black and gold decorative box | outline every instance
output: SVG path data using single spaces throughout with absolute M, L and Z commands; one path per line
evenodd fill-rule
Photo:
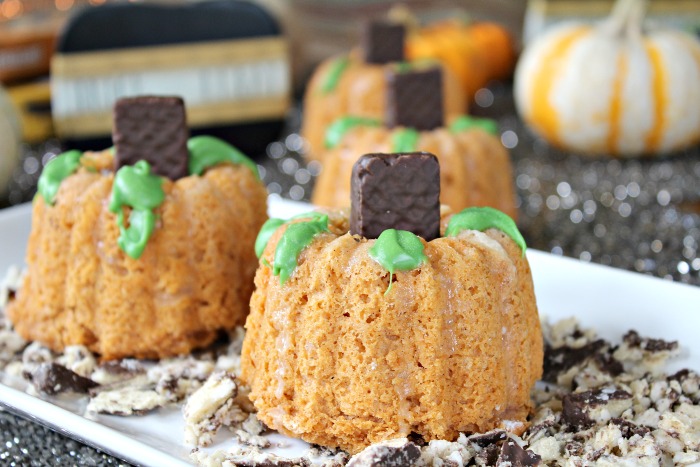
M 135 95 L 177 95 L 184 98 L 188 111 L 188 122 L 195 134 L 203 131 L 226 139 L 246 152 L 257 153 L 278 135 L 290 103 L 291 82 L 286 40 L 274 18 L 260 6 L 245 1 L 209 1 L 189 4 L 171 5 L 149 4 L 110 4 L 83 10 L 72 17 L 61 35 L 51 64 L 52 112 L 57 135 L 72 147 L 91 147 L 109 135 L 111 128 L 111 108 L 118 98 Z

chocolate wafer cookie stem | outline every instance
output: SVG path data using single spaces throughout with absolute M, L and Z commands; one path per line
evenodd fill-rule
M 422 152 L 414 153 L 380 154 L 366 154 L 357 161 L 353 168 L 351 183 L 351 205 L 350 228 L 351 233 L 361 235 L 367 238 L 377 238 L 386 229 L 396 229 L 409 231 L 429 241 L 439 236 L 440 206 L 439 200 L 440 190 L 440 172 L 438 160 L 433 154 Z
M 189 155 L 187 145 L 189 134 L 183 100 L 179 97 L 140 96 L 120 99 L 114 104 L 113 139 L 115 147 L 115 171 L 126 165 L 133 165 L 142 159 L 151 165 L 153 173 L 175 180 L 187 176 Z
M 384 64 L 392 62 L 399 62 L 404 60 L 405 27 L 402 24 L 383 21 L 372 21 L 365 24 L 362 31 L 361 44 L 365 62 L 375 64 Z
M 436 67 L 425 70 L 413 70 L 407 71 L 391 70 L 387 71 L 387 90 L 386 125 L 390 128 L 401 126 L 409 127 L 421 131 L 429 131 L 442 126 L 444 122 L 444 114 L 442 88 L 442 70 Z

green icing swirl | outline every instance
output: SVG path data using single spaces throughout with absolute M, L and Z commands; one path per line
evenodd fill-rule
M 162 188 L 163 179 L 150 173 L 150 164 L 143 160 L 138 162 L 133 166 L 123 166 L 115 175 L 109 207 L 110 211 L 117 214 L 117 221 L 120 231 L 118 245 L 126 254 L 134 259 L 139 259 L 155 228 L 156 216 L 153 210 L 162 204 L 165 198 L 165 194 Z M 128 207 L 132 208 L 129 218 L 129 228 L 125 227 L 123 207 Z
M 376 127 L 381 125 L 380 119 L 352 116 L 346 116 L 340 118 L 335 121 L 327 128 L 324 142 L 327 149 L 332 149 L 339 145 L 345 134 L 351 129 L 360 126 L 365 126 Z
M 312 241 L 315 236 L 323 232 L 328 232 L 328 215 L 314 215 L 310 220 L 289 224 L 276 246 L 273 269 L 273 275 L 280 276 L 280 284 L 283 285 L 289 278 L 298 264 L 298 258 L 301 253 Z
M 350 64 L 350 60 L 348 56 L 344 56 L 336 59 L 331 63 L 321 85 L 321 91 L 323 94 L 327 94 L 335 90 L 343 73 Z
M 257 257 L 260 258 L 262 255 L 271 237 L 277 229 L 285 223 L 284 219 L 274 218 L 269 218 L 263 225 L 260 230 L 256 239 L 255 246 L 255 252 Z
M 188 171 L 192 175 L 201 175 L 206 169 L 220 163 L 227 162 L 247 166 L 259 178 L 257 166 L 254 162 L 237 149 L 223 140 L 210 136 L 197 136 L 189 139 L 187 144 L 189 153 Z
M 53 205 L 58 191 L 63 180 L 75 172 L 80 167 L 80 159 L 84 153 L 77 150 L 71 150 L 61 154 L 47 163 L 38 181 L 38 192 L 47 204 Z
M 407 61 L 400 61 L 402 62 L 397 62 L 394 66 L 394 70 L 398 73 L 406 73 L 411 71 L 414 69 L 414 65 L 411 62 Z
M 325 214 L 321 212 L 315 211 L 311 211 L 313 212 L 309 212 L 298 214 L 289 218 L 290 222 L 291 220 L 304 219 L 309 219 L 314 220 L 323 219 L 329 217 Z
M 446 230 L 446 236 L 456 236 L 464 230 L 473 230 L 484 231 L 491 228 L 498 229 L 508 236 L 521 248 L 523 257 L 525 255 L 526 243 L 522 235 L 519 231 L 514 220 L 504 213 L 496 209 L 489 207 L 472 207 L 465 209 L 451 218 Z
M 440 65 L 440 62 L 436 59 L 424 57 L 408 61 L 395 62 L 394 67 L 395 72 L 400 73 L 407 73 L 416 70 L 423 70 Z
M 258 258 L 261 257 L 271 237 L 279 227 L 290 222 L 291 220 L 304 219 L 318 220 L 328 216 L 320 212 L 315 211 L 299 214 L 294 216 L 285 221 L 285 220 L 277 218 L 271 218 L 266 221 L 261 228 L 256 239 L 255 246 L 255 251 Z
M 424 253 L 424 246 L 419 237 L 409 231 L 392 229 L 389 229 L 382 232 L 369 251 L 369 256 L 376 261 L 390 273 L 390 285 L 387 292 L 391 289 L 393 279 L 393 275 L 396 270 L 405 271 L 412 270 L 416 268 L 421 264 L 428 260 Z
M 480 129 L 490 134 L 497 135 L 499 129 L 498 124 L 495 120 L 484 118 L 478 118 L 466 115 L 462 115 L 454 120 L 450 125 L 449 129 L 452 133 L 456 133 L 473 129 Z
M 392 145 L 392 152 L 397 153 L 408 153 L 416 151 L 418 140 L 420 135 L 418 131 L 412 128 L 402 128 L 392 133 L 391 137 Z

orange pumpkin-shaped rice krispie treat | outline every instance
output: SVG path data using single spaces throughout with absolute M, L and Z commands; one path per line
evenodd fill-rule
M 106 360 L 125 357 L 156 358 L 182 354 L 211 343 L 222 330 L 230 330 L 246 321 L 256 265 L 253 242 L 266 217 L 266 192 L 257 175 L 257 165 L 222 140 L 205 136 L 188 138 L 184 105 L 180 98 L 139 97 L 119 100 L 115 106 L 114 148 L 95 153 L 65 152 L 54 159 L 44 168 L 33 208 L 32 228 L 27 251 L 28 272 L 16 299 L 9 305 L 8 314 L 18 333 L 27 339 L 40 341 L 57 352 L 70 345 L 84 345 Z
M 525 244 L 512 219 L 494 208 L 469 208 L 455 215 L 439 208 L 439 168 L 436 156 L 426 153 L 365 155 L 356 163 L 353 175 L 353 202 L 349 218 L 346 211 L 314 212 L 288 220 L 270 219 L 262 229 L 255 244 L 260 260 L 242 354 L 242 378 L 251 388 L 250 397 L 258 411 L 256 416 L 270 428 L 311 442 L 356 453 L 374 442 L 416 434 L 427 440 L 455 440 L 460 432 L 481 432 L 500 427 L 521 434 L 531 407 L 530 391 L 542 372 L 543 346 L 530 269 L 524 253 Z
M 361 47 L 345 55 L 330 58 L 319 65 L 313 74 L 307 86 L 304 99 L 304 110 L 301 133 L 308 143 L 307 158 L 323 161 L 323 155 L 326 150 L 324 140 L 327 128 L 338 118 L 347 115 L 372 119 L 382 119 L 385 113 L 386 103 L 386 83 L 385 74 L 388 70 L 411 68 L 421 69 L 426 67 L 439 66 L 445 71 L 444 90 L 444 108 L 448 115 L 459 115 L 465 113 L 467 102 L 457 78 L 446 67 L 425 60 L 409 62 L 405 61 L 404 46 L 405 29 L 404 25 L 381 22 L 373 22 L 365 25 L 362 34 Z

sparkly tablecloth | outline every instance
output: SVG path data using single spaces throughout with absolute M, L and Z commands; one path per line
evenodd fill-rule
M 668 158 L 626 160 L 589 158 L 566 154 L 548 147 L 546 143 L 530 134 L 515 115 L 509 88 L 502 84 L 477 93 L 477 102 L 473 110 L 475 114 L 496 118 L 500 122 L 502 143 L 510 149 L 515 169 L 519 212 L 519 225 L 530 247 L 558 254 L 700 286 L 700 146 Z M 126 465 L 118 460 L 8 413 L 0 413 L 0 464 L 8 465 Z M 307 200 L 320 167 L 317 163 L 306 164 L 302 159 L 303 141 L 295 131 L 299 128 L 300 112 L 296 109 L 289 114 L 287 137 L 268 146 L 265 154 L 258 157 L 262 178 L 270 192 L 296 200 Z M 31 200 L 41 168 L 60 148 L 58 142 L 50 141 L 44 144 L 26 149 L 21 167 L 14 174 L 8 198 L 0 200 L 0 207 Z

